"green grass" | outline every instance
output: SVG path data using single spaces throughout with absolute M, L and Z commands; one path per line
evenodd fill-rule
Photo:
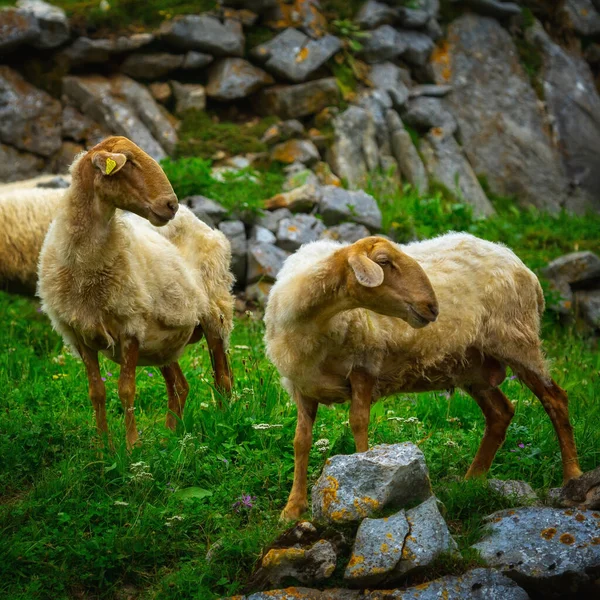
M 0 350 L 0 597 L 21 600 L 83 598 L 122 598 L 124 589 L 137 599 L 209 599 L 241 591 L 262 548 L 286 527 L 277 521 L 291 487 L 295 410 L 264 354 L 262 320 L 246 315 L 237 319 L 230 348 L 236 387 L 232 398 L 217 408 L 208 355 L 202 343 L 189 348 L 181 363 L 192 387 L 183 419 L 175 435 L 165 429 L 166 393 L 158 368 L 138 368 L 136 414 L 142 443 L 129 455 L 125 449 L 123 415 L 117 392 L 118 367 L 103 359 L 101 367 L 107 380 L 109 428 L 116 447 L 113 453 L 98 446 L 83 365 L 67 353 L 35 301 L 0 293 L 0 313 L 3 317 Z M 430 577 L 459 572 L 481 562 L 469 548 L 482 534 L 484 516 L 511 503 L 488 491 L 483 481 L 462 481 L 484 431 L 483 417 L 477 405 L 461 392 L 400 395 L 377 403 L 371 413 L 370 444 L 414 441 L 425 452 L 435 493 L 444 502 L 447 521 L 463 553 L 463 561 L 443 557 L 427 572 Z M 452 229 L 466 229 L 486 238 L 507 242 L 534 269 L 561 252 L 586 248 L 598 251 L 598 217 L 556 217 L 514 209 L 498 200 L 499 215 L 486 221 L 475 220 L 465 206 L 447 202 L 440 192 L 422 199 L 408 189 L 400 194 L 371 182 L 391 231 L 430 236 Z M 584 471 L 600 465 L 600 384 L 600 355 L 591 343 L 546 316 L 543 333 L 554 376 L 570 395 L 570 412 Z M 501 387 L 516 404 L 516 414 L 490 474 L 495 478 L 528 480 L 542 494 L 561 483 L 561 457 L 552 427 L 538 401 L 516 381 L 508 380 Z M 258 206 L 282 183 L 281 173 L 255 173 L 256 182 L 242 177 L 223 183 L 211 179 L 209 163 L 196 157 L 163 164 L 178 194 L 205 193 L 234 210 Z M 312 486 L 329 455 L 354 452 L 346 405 L 319 409 L 314 439 L 329 439 L 329 451 L 311 450 L 308 474 Z M 251 508 L 238 508 L 241 495 L 252 497 Z M 252 428 L 261 422 L 273 426 L 267 430 Z

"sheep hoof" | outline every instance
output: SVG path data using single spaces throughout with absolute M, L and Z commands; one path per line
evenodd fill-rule
M 600 467 L 597 468 L 570 480 L 564 485 L 561 491 L 559 501 L 565 506 L 578 506 L 584 508 L 595 510 L 600 509 Z
M 304 512 L 306 512 L 307 508 L 306 506 L 299 506 L 288 504 L 281 513 L 280 517 L 280 521 L 298 521 L 301 517 Z

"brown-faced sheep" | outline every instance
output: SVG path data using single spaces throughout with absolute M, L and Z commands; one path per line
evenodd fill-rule
M 400 246 L 378 237 L 368 237 L 349 246 L 324 240 L 304 246 L 286 261 L 269 296 L 265 317 L 267 353 L 297 405 L 298 419 L 294 443 L 295 466 L 293 487 L 282 517 L 297 520 L 307 507 L 307 463 L 312 440 L 312 429 L 319 403 L 350 402 L 350 424 L 359 453 L 368 449 L 367 432 L 371 403 L 384 396 L 400 392 L 414 392 L 462 388 L 472 396 L 484 413 L 486 429 L 480 446 L 466 477 L 487 473 L 504 438 L 515 409 L 498 387 L 504 379 L 506 365 L 535 393 L 552 421 L 560 444 L 565 482 L 581 475 L 568 410 L 567 394 L 551 379 L 542 353 L 539 330 L 544 303 L 541 287 L 535 275 L 508 248 L 464 234 L 449 234 L 432 240 Z
M 217 387 L 228 393 L 231 388 L 231 374 L 225 352 L 232 327 L 233 299 L 230 291 L 233 281 L 230 271 L 230 245 L 223 234 L 208 227 L 184 207 L 178 207 L 178 200 L 164 172 L 152 158 L 125 137 L 111 137 L 79 156 L 71 167 L 72 183 L 48 232 L 40 256 L 38 289 L 43 308 L 65 340 L 81 357 L 87 370 L 90 396 L 95 411 L 98 432 L 107 433 L 105 387 L 100 375 L 98 351 L 120 364 L 119 395 L 125 410 L 127 444 L 130 448 L 138 438 L 134 415 L 135 369 L 138 365 L 158 365 L 166 381 L 169 409 L 166 425 L 172 429 L 181 417 L 189 387 L 177 362 L 187 345 L 206 337 L 213 365 Z

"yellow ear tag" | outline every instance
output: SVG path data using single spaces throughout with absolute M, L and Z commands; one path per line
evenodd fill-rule
M 106 162 L 105 174 L 108 175 L 112 172 L 117 165 L 117 163 L 112 159 L 107 157 Z

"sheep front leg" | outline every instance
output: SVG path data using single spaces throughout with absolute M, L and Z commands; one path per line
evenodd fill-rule
M 118 385 L 119 396 L 125 413 L 126 441 L 128 450 L 130 450 L 138 440 L 138 436 L 134 413 L 134 403 L 136 387 L 135 379 L 136 369 L 139 353 L 139 341 L 135 338 L 128 338 L 121 343 L 121 368 Z
M 364 452 L 368 450 L 368 429 L 373 390 L 375 381 L 373 377 L 363 372 L 354 371 L 349 377 L 352 391 L 349 420 L 355 441 L 356 452 Z
M 106 411 L 106 392 L 105 385 L 101 377 L 98 357 L 98 353 L 82 343 L 77 347 L 86 368 L 89 390 L 89 396 L 94 410 L 96 422 L 97 430 L 100 437 L 108 434 Z
M 226 354 L 224 340 L 220 337 L 212 333 L 205 332 L 214 375 L 215 384 L 219 391 L 230 396 L 232 389 L 232 373 L 230 368 L 228 359 Z
M 181 421 L 185 404 L 189 391 L 189 385 L 177 361 L 160 368 L 166 384 L 168 397 L 168 410 L 166 420 L 166 427 L 175 432 L 177 419 Z
M 318 408 L 318 402 L 312 399 L 306 398 L 297 392 L 293 395 L 297 406 L 297 423 L 294 441 L 294 476 L 292 488 L 287 504 L 281 514 L 281 520 L 298 520 L 308 507 L 307 492 L 307 477 L 308 461 L 312 440 L 312 431 Z

